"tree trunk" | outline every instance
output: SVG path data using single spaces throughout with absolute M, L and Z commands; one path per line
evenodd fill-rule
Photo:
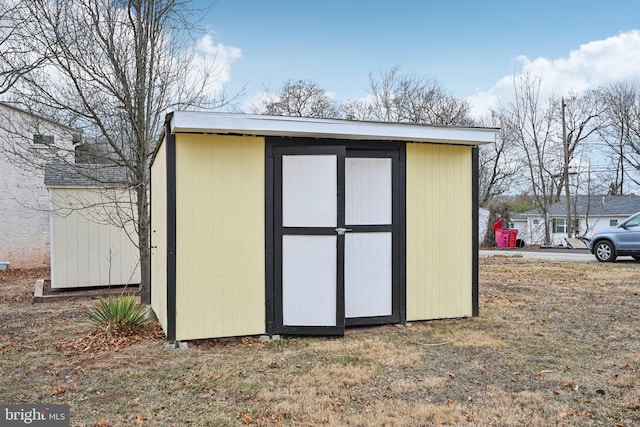
M 146 192 L 146 185 L 140 185 L 137 190 L 138 206 L 138 236 L 140 259 L 141 278 L 140 289 L 140 293 L 141 301 L 146 304 L 151 304 L 151 256 L 149 236 L 150 236 L 150 224 L 148 198 Z

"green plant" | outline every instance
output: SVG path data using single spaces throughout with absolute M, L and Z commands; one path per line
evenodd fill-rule
M 148 309 L 144 306 L 138 305 L 137 298 L 131 295 L 115 297 L 109 296 L 108 301 L 101 297 L 99 298 L 99 306 L 88 313 L 89 320 L 94 324 L 104 329 L 111 329 L 120 330 L 144 326 L 152 318 L 149 316 Z

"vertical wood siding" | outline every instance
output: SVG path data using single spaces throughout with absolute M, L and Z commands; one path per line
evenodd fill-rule
M 139 253 L 131 239 L 137 240 L 132 224 L 126 229 L 110 223 L 111 218 L 116 218 L 114 202 L 128 203 L 130 193 L 126 190 L 113 189 L 66 188 L 50 188 L 53 210 L 51 229 L 54 243 L 52 249 L 52 288 L 68 288 L 91 287 L 140 283 Z
M 265 333 L 265 179 L 264 138 L 189 134 L 177 134 L 176 139 L 176 214 L 177 218 L 176 339 L 181 340 L 259 334 Z
M 421 320 L 472 316 L 472 215 L 472 147 L 428 144 L 407 144 L 406 199 L 406 284 L 407 320 Z
M 168 322 L 167 315 L 167 172 L 166 143 L 163 141 L 156 155 L 151 170 L 151 290 L 151 305 L 165 332 L 167 331 Z

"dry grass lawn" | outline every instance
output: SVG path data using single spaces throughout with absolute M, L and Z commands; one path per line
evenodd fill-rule
M 91 426 L 147 425 L 152 426 L 320 426 L 427 426 L 438 425 L 473 426 L 640 426 L 640 264 L 625 262 L 613 264 L 553 262 L 497 257 L 481 259 L 480 318 L 422 322 L 403 327 L 389 326 L 351 331 L 343 338 L 294 338 L 263 344 L 253 337 L 225 342 L 196 342 L 186 351 L 164 351 L 162 339 L 147 340 L 123 348 L 106 351 L 68 351 L 67 343 L 80 341 L 92 331 L 84 316 L 97 302 L 82 300 L 37 304 L 29 302 L 35 279 L 0 274 L 0 401 L 6 403 L 68 403 L 71 407 L 72 425 Z

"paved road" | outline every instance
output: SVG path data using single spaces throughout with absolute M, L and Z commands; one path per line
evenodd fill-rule
M 516 248 L 512 249 L 480 250 L 479 256 L 520 256 L 524 258 L 537 259 L 545 259 L 559 261 L 590 262 L 597 262 L 595 258 L 588 250 L 582 249 L 523 249 Z M 628 261 L 633 261 L 633 259 L 629 257 L 620 257 L 619 262 Z

